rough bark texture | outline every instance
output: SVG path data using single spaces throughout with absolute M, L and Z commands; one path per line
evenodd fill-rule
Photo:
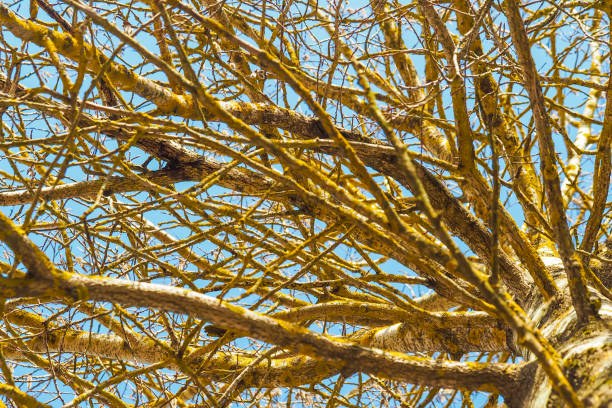
M 470 0 L 396 2 L 375 0 L 363 3 L 334 0 L 125 1 L 36 0 L 0 5 L 0 406 L 77 406 L 148 407 L 307 406 L 315 408 L 378 406 L 474 406 L 474 393 L 490 393 L 489 408 L 500 398 L 510 408 L 612 407 L 612 257 L 610 183 L 612 168 L 612 97 L 609 2 L 480 1 Z
M 612 405 L 612 302 L 605 298 L 594 289 L 589 287 L 593 304 L 601 304 L 596 318 L 584 325 L 577 325 L 577 316 L 572 306 L 566 279 L 561 268 L 555 267 L 556 282 L 560 290 L 559 296 L 548 302 L 543 301 L 541 294 L 535 290 L 531 292 L 526 302 L 526 311 L 542 332 L 561 354 L 563 361 L 563 371 L 586 407 L 606 407 Z M 563 407 L 564 403 L 553 389 L 551 382 L 541 368 L 533 361 L 524 369 L 525 373 L 520 386 L 513 397 L 507 402 L 510 407 Z M 534 357 L 527 351 L 516 344 L 525 360 L 530 361 Z

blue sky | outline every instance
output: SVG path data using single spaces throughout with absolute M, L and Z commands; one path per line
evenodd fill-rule
M 178 239 L 186 238 L 194 232 L 187 228 L 169 223 L 176 223 L 175 215 L 170 213 L 162 207 L 154 208 L 146 212 L 146 217 L 158 225 L 168 227 Z M 408 48 L 422 48 L 419 25 L 407 17 L 402 19 L 404 40 Z M 138 3 L 134 3 L 134 10 L 127 21 L 117 18 L 114 22 L 125 30 L 133 30 L 150 17 L 138 9 Z M 322 27 L 315 27 L 310 30 L 313 50 L 326 51 L 327 41 L 317 44 L 315 42 L 329 37 Z M 27 124 L 26 136 L 30 138 L 42 138 L 50 135 L 41 122 L 35 120 Z M 354 123 L 351 117 L 353 113 L 344 107 L 337 111 L 331 100 L 327 105 L 328 111 L 333 115 L 346 117 L 343 121 L 338 119 L 342 126 L 349 127 Z M 546 72 L 551 63 L 544 49 L 534 45 L 533 53 L 540 72 Z M 87 210 L 89 206 L 72 199 L 63 210 L 75 220 Z M 571 43 L 575 35 L 574 26 L 558 30 L 556 41 L 559 48 Z M 401 274 L 412 274 L 412 271 L 393 260 L 389 260 L 380 266 L 386 273 Z M 314 53 L 304 49 L 299 51 L 305 65 L 310 65 L 314 74 L 320 72 L 318 59 Z M 23 64 L 21 73 L 23 85 L 34 87 L 38 85 L 38 78 L 27 64 Z M 136 66 L 141 59 L 140 55 L 126 46 L 117 59 Z M 565 100 L 566 106 L 575 106 L 579 112 L 585 96 L 579 92 L 568 91 Z M 70 165 L 67 170 L 66 177 L 76 180 L 99 177 L 85 174 L 80 166 Z M 343 11 L 347 18 L 357 19 L 361 17 L 361 2 L 347 3 Z M 216 255 L 212 252 L 218 247 L 209 241 L 198 243 L 196 249 L 199 254 L 212 258 Z M 29 207 L 19 208 L 2 208 L 3 213 L 11 216 L 18 222 L 23 222 L 23 215 L 27 212 Z M 303 103 L 299 103 L 295 93 L 290 91 L 286 94 L 289 104 L 305 114 L 310 113 Z M 134 147 L 127 156 L 136 164 L 142 164 L 148 157 Z M 506 207 L 520 224 L 524 220 L 520 207 L 511 201 Z M 150 74 L 151 64 L 136 68 L 139 73 L 165 82 L 165 77 L 159 73 Z M 155 39 L 146 33 L 139 33 L 137 39 L 149 48 L 156 50 Z M 30 238 L 45 249 L 49 237 L 38 232 L 30 234 Z M 17 2 L 12 5 L 12 9 L 24 16 L 28 16 L 28 2 Z M 106 212 L 101 208 L 90 212 L 87 217 L 87 222 L 94 222 L 100 217 L 106 217 Z M 418 72 L 424 77 L 424 56 L 416 54 L 413 59 Z M 341 389 L 341 394 L 348 394 L 355 386 L 356 376 L 352 376 Z M 149 193 L 139 193 L 131 195 L 131 200 L 135 202 L 155 199 Z M 445 90 L 443 99 L 446 107 L 445 114 L 452 121 L 449 91 Z M 214 76 L 205 62 L 201 62 L 205 81 L 215 81 Z M 555 141 L 563 158 L 567 156 L 561 135 L 555 133 Z M 42 69 L 42 75 L 49 74 L 49 84 L 59 80 L 54 69 Z M 5 157 L 0 157 L 0 170 L 10 174 L 13 171 Z M 19 48 L 22 44 L 10 34 L 5 32 L 5 40 L 12 46 Z M 49 248 L 47 254 L 60 265 L 64 254 L 54 252 Z M 137 106 L 142 102 L 139 97 L 125 92 L 123 96 Z M 208 193 L 213 197 L 229 192 L 219 187 L 212 187 Z M 532 127 L 530 114 L 521 117 L 521 122 L 526 128 Z M 521 95 L 515 95 L 513 102 L 528 103 L 525 94 L 521 89 Z M 270 80 L 267 91 L 280 99 L 280 95 L 276 94 L 276 84 Z M 474 404 L 479 407 L 487 400 L 482 394 L 474 397 Z M 592 170 L 593 161 L 588 159 L 584 161 L 583 171 L 588 172 Z M 86 248 L 79 249 L 75 244 L 74 257 L 85 256 Z M 153 160 L 147 168 L 151 170 L 160 168 L 164 164 Z M 175 186 L 178 191 L 191 187 L 195 183 L 180 183 Z M 42 21 L 51 22 L 48 16 L 41 9 L 37 18 Z M 42 51 L 33 44 L 29 44 L 26 49 L 31 54 Z M 339 325 L 330 327 L 329 334 L 341 334 Z M 117 144 L 109 139 L 104 142 L 108 149 L 115 149 Z M 236 290 L 226 293 L 225 298 L 235 297 L 243 291 Z M 146 112 L 155 108 L 150 104 L 139 106 L 139 110 Z M 341 256 L 345 256 L 347 248 L 341 245 L 335 252 Z M 568 125 L 568 133 L 571 138 L 575 137 L 576 128 Z M 24 174 L 28 174 L 28 165 L 18 164 L 19 168 Z M 485 52 L 493 46 L 492 42 L 484 39 Z M 68 392 L 67 388 L 58 383 L 55 391 Z M 77 262 L 75 266 L 77 272 L 89 273 L 89 271 L 80 267 Z M 254 298 L 250 297 L 241 300 L 242 304 L 249 305 Z M 155 281 L 162 283 L 171 283 L 170 278 L 160 278 Z M 333 387 L 338 378 L 334 377 L 325 382 Z M 415 295 L 419 295 L 424 287 L 413 287 Z M 580 67 L 587 67 L 591 62 L 587 60 L 578 63 Z M 82 91 L 88 88 L 90 77 L 87 75 Z M 576 56 L 584 55 L 584 50 L 576 47 Z M 62 406 L 59 400 L 51 401 L 51 406 Z M 227 131 L 226 126 L 214 124 L 221 131 Z M 130 239 L 126 233 L 120 236 L 126 243 Z M 469 254 L 469 250 L 464 243 L 460 243 L 461 248 Z M 395 288 L 405 291 L 405 286 L 396 283 Z M 504 22 L 496 21 L 498 28 L 502 30 Z M 468 103 L 468 108 L 473 110 L 473 97 Z M 127 199 L 116 197 L 125 204 L 131 204 Z M 365 29 L 360 38 L 366 38 L 369 34 Z M 11 183 L 4 179 L 6 189 L 10 188 Z M 509 189 L 503 188 L 502 198 L 508 193 Z M 593 126 L 593 133 L 599 132 L 599 126 Z M 54 159 L 54 155 L 48 155 L 45 159 L 49 161 Z M 286 400 L 287 396 L 284 392 L 278 398 Z M 607 72 L 609 68 L 606 62 L 602 71 Z M 476 127 L 477 118 L 475 113 L 472 118 Z M 221 251 L 223 256 L 231 256 L 227 251 Z M 16 370 L 16 375 L 26 374 L 20 370 Z M 104 327 L 96 327 L 100 332 L 104 332 Z M 48 220 L 44 215 L 38 221 Z M 115 39 L 111 39 L 115 45 L 119 42 Z M 349 67 L 347 73 L 355 73 Z M 166 257 L 167 261 L 173 261 L 172 257 Z M 505 90 L 508 84 L 501 83 Z M 473 81 L 468 77 L 468 85 Z M 193 221 L 198 216 L 190 216 Z M 53 393 L 52 387 L 46 391 Z M 77 314 L 71 318 L 82 317 Z M 316 224 L 315 229 L 323 226 Z M 219 156 L 218 160 L 227 160 Z M 219 293 L 212 292 L 213 297 Z M 271 34 L 267 31 L 263 36 Z M 561 76 L 569 74 L 561 72 Z M 576 215 L 570 211 L 570 216 Z M 202 286 L 208 282 L 202 281 Z M 346 74 L 342 71 L 339 76 Z M 517 92 L 517 87 L 512 91 Z

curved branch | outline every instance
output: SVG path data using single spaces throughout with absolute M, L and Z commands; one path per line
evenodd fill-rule
M 541 170 L 551 225 L 554 233 L 554 237 L 570 283 L 570 291 L 573 303 L 578 315 L 579 322 L 586 323 L 592 317 L 594 313 L 588 302 L 588 294 L 584 269 L 575 251 L 567 222 L 560 182 L 556 164 L 556 156 L 552 134 L 551 126 L 545 104 L 534 60 L 531 54 L 529 40 L 520 13 L 518 4 L 516 0 L 505 0 L 505 7 L 514 46 L 517 52 L 522 70 L 525 76 L 524 85 L 529 95 L 535 122 L 541 161 Z M 567 393 L 568 402 L 576 397 Z
M 446 361 L 434 361 L 429 359 L 409 356 L 361 346 L 355 343 L 332 338 L 280 320 L 265 316 L 196 292 L 162 285 L 142 283 L 110 278 L 91 278 L 74 274 L 66 274 L 54 283 L 48 281 L 46 285 L 57 285 L 60 291 L 76 298 L 113 302 L 127 306 L 144 307 L 153 307 L 163 310 L 187 315 L 211 322 L 217 325 L 284 348 L 303 355 L 325 359 L 350 371 L 360 371 L 385 378 L 425 385 L 488 391 L 509 395 L 517 384 L 518 367 L 507 364 L 462 363 Z M 47 287 L 42 290 L 58 290 Z
M 25 393 L 15 386 L 7 384 L 0 384 L 0 393 L 11 399 L 19 404 L 19 406 L 30 408 L 50 408 L 50 405 L 44 404 L 38 401 L 33 397 Z
M 142 335 L 132 334 L 129 339 L 113 334 L 100 334 L 71 329 L 59 328 L 45 322 L 40 316 L 21 310 L 13 310 L 5 314 L 5 319 L 12 324 L 24 327 L 33 334 L 33 338 L 24 342 L 30 351 L 41 353 L 69 353 L 82 354 L 115 360 L 127 361 L 138 364 L 153 364 L 168 360 L 167 368 L 178 371 L 182 370 L 179 358 L 169 345 L 160 340 L 154 341 Z M 397 325 L 375 331 L 361 332 L 351 336 L 351 340 L 367 347 L 383 348 L 391 351 L 406 352 L 441 352 L 465 354 L 471 351 L 508 351 L 504 344 L 505 332 L 491 327 L 492 319 L 485 315 L 461 314 L 447 322 L 448 328 L 438 328 L 435 333 L 424 331 L 414 323 Z M 189 347 L 184 352 L 183 362 L 209 378 L 223 382 L 232 380 L 233 374 L 251 365 L 249 374 L 242 379 L 245 386 L 296 386 L 316 382 L 338 373 L 343 367 L 342 363 L 305 357 L 274 358 L 251 366 L 254 359 L 249 357 L 231 357 L 221 352 L 211 356 L 195 354 L 196 358 L 189 358 L 196 349 Z M 23 355 L 17 346 L 10 346 L 5 349 L 5 355 L 10 359 L 22 359 Z M 290 312 L 285 314 L 281 312 L 274 317 L 296 319 L 296 314 Z M 496 347 L 488 340 L 480 340 L 487 337 L 487 331 L 499 341 Z M 464 327 L 451 328 L 457 320 L 463 320 Z M 403 340 L 393 340 L 399 333 Z M 477 350 L 477 341 L 484 347 Z M 265 377 L 265 383 L 260 382 Z

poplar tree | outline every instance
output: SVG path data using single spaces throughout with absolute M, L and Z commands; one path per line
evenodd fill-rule
M 39 0 L 0 2 L 0 407 L 281 407 L 476 407 L 612 407 L 612 255 L 610 187 L 612 126 L 610 6 L 606 1 L 434 0 L 330 0 Z

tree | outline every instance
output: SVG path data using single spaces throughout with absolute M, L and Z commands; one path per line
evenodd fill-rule
M 1 133 L 0 238 L 2 242 L 0 357 L 2 401 L 13 406 L 139 406 L 420 406 L 477 405 L 601 407 L 612 405 L 612 256 L 610 186 L 612 125 L 608 2 L 436 1 L 432 2 L 280 0 L 249 1 L 183 0 L 111 1 L 35 0 L 0 4 L 1 47 L 0 94 Z

